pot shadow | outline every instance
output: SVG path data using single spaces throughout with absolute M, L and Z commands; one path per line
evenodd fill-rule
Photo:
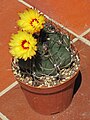
M 75 95 L 79 88 L 81 84 L 82 80 L 82 76 L 80 70 L 79 73 L 75 81 L 75 83 L 73 93 L 73 97 Z

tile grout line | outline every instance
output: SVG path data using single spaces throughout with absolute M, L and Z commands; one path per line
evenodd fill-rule
M 80 36 L 83 37 L 90 32 L 90 28 L 89 28 L 83 32 Z
M 82 35 L 82 39 L 80 39 L 82 42 L 89 46 L 90 46 L 90 41 L 87 39 L 83 37 L 85 35 L 89 33 L 90 32 L 90 28 L 88 29 L 83 33 L 80 35 Z
M 90 46 L 90 41 L 84 38 L 83 37 L 85 33 L 86 35 L 90 30 L 90 29 L 87 30 L 83 33 L 82 34 L 83 36 L 79 35 L 78 35 L 74 32 L 69 29 L 56 21 L 52 19 L 46 15 L 45 16 L 45 17 L 53 22 L 58 25 L 62 28 L 66 30 L 70 33 L 74 35 L 76 37 L 78 37 L 74 40 L 73 41 L 75 42 L 79 39 L 86 44 Z M 26 2 L 22 0 L 17 0 L 26 6 L 30 8 L 35 8 Z M 38 11 L 39 11 L 39 10 L 38 9 Z
M 82 36 L 80 37 L 84 38 L 84 35 L 88 34 L 90 32 L 90 28 L 88 29 L 78 36 Z M 73 42 L 75 42 L 80 38 L 75 38 L 74 37 Z M 87 39 L 86 38 L 86 40 L 87 40 Z
M 3 120 L 9 120 L 7 117 L 0 112 L 0 118 Z
M 87 45 L 90 46 L 90 41 L 82 37 L 83 38 L 79 40 L 81 41 Z
M 87 45 L 90 46 L 90 41 L 88 39 L 84 38 L 84 35 L 88 34 L 90 32 L 90 28 L 88 29 L 79 36 L 83 38 L 79 40 L 81 41 Z
M 2 96 L 14 87 L 19 83 L 16 81 L 13 83 L 2 91 L 0 92 L 0 96 Z

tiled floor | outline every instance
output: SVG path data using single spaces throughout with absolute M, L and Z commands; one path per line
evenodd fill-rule
M 11 61 L 11 57 L 9 53 L 8 52 L 8 42 L 10 38 L 11 33 L 16 32 L 17 28 L 16 26 L 16 22 L 18 18 L 18 12 L 22 11 L 27 7 L 21 3 L 16 0 L 12 0 L 6 1 L 8 0 L 4 0 L 0 2 L 1 3 L 0 12 L 1 17 L 0 18 L 0 49 L 1 47 L 0 56 L 0 85 L 1 96 L 0 103 L 0 109 L 1 113 L 0 114 L 1 120 L 89 120 L 90 118 L 90 94 L 89 96 L 90 90 L 90 40 L 90 18 L 89 14 L 90 10 L 90 1 L 88 0 L 71 0 L 57 0 L 57 2 L 54 0 L 43 0 L 45 1 L 39 0 L 26 0 L 29 4 L 34 6 L 44 13 L 58 22 L 65 26 L 67 30 L 68 30 L 72 33 L 75 38 L 73 41 L 75 41 L 75 44 L 80 54 L 81 62 L 81 67 L 80 69 L 81 73 L 79 76 L 79 80 L 81 80 L 81 84 L 78 90 L 74 96 L 73 100 L 70 106 L 63 112 L 55 115 L 49 116 L 45 116 L 38 113 L 32 110 L 27 101 L 20 87 L 15 81 L 14 77 L 11 71 L 10 65 Z M 75 37 L 77 37 L 78 35 L 79 39 Z
M 17 0 L 12 0 L 14 1 L 10 0 L 8 3 L 7 0 L 2 0 L 0 4 L 1 4 L 0 7 L 1 5 L 0 10 L 0 17 L 1 15 L 0 20 L 0 48 L 2 51 L 0 53 L 0 59 L 1 57 L 0 62 L 0 82 L 1 82 L 0 86 L 0 90 L 2 90 L 9 86 L 9 85 L 15 81 L 16 80 L 12 79 L 13 77 L 10 69 L 11 57 L 9 53 L 8 52 L 8 42 L 10 38 L 11 33 L 15 32 L 17 30 L 16 25 L 16 21 L 18 18 L 18 12 L 19 12 L 25 9 L 26 7 L 18 2 Z

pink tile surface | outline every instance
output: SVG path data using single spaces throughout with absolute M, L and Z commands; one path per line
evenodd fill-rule
M 0 91 L 4 89 L 9 86 L 9 85 L 15 81 L 10 69 L 11 69 L 11 57 L 9 53 L 8 43 L 10 39 L 10 35 L 15 32 L 16 32 L 17 28 L 16 30 L 16 22 L 18 18 L 18 12 L 19 12 L 25 9 L 26 7 L 20 3 L 16 0 L 9 0 L 9 2 L 6 0 L 4 0 L 0 2 L 1 7 L 0 8 L 0 17 L 1 15 L 0 20 L 0 84 L 1 82 L 0 87 Z

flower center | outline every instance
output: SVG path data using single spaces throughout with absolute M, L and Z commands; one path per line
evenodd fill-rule
M 25 40 L 23 40 L 22 45 L 23 49 L 29 49 L 29 47 L 30 43 Z
M 31 26 L 32 26 L 39 23 L 39 21 L 35 18 L 36 19 L 32 19 L 31 23 L 30 21 Z

